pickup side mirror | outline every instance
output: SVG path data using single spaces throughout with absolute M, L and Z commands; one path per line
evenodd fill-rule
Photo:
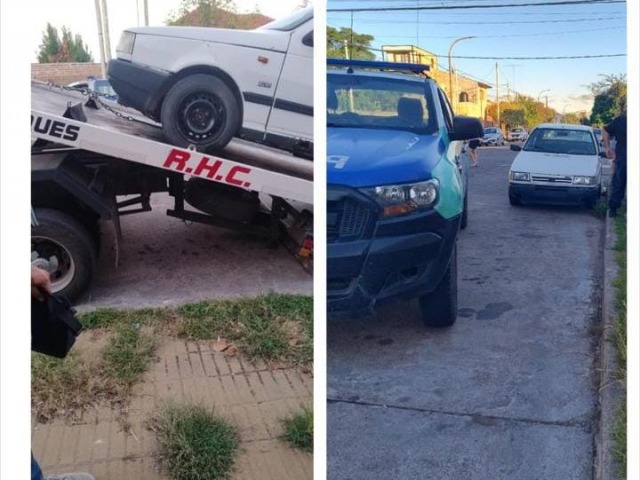
M 522 149 L 523 148 L 519 145 L 515 144 L 511 144 L 510 146 L 510 150 L 513 151 L 521 151 Z
M 478 138 L 482 138 L 484 135 L 484 130 L 482 124 L 477 118 L 461 116 L 453 116 L 453 130 L 449 136 L 452 141 L 467 140 Z

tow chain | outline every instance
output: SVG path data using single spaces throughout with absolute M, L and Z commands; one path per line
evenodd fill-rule
M 87 97 L 88 97 L 87 103 L 93 101 L 94 105 L 92 107 L 96 109 L 98 104 L 103 108 L 117 117 L 128 121 L 135 122 L 154 127 L 159 129 L 158 125 L 138 119 L 130 115 L 125 114 L 104 102 L 104 100 L 100 97 L 109 98 L 109 95 L 95 91 L 89 88 L 77 88 L 56 84 L 52 82 L 46 82 L 46 85 L 50 88 L 56 88 L 61 90 L 79 93 Z

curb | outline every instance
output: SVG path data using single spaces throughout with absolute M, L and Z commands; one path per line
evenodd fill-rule
M 616 411 L 624 396 L 624 389 L 616 377 L 618 366 L 617 354 L 612 337 L 615 328 L 616 312 L 615 298 L 616 292 L 613 282 L 619 271 L 615 256 L 616 233 L 613 219 L 607 216 L 605 222 L 605 231 L 601 314 L 603 328 L 601 340 L 601 349 L 598 365 L 599 404 L 598 425 L 595 441 L 595 459 L 594 480 L 617 480 L 621 478 L 617 473 L 619 467 L 612 454 L 612 434 Z

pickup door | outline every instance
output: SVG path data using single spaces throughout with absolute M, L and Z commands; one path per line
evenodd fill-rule
M 282 136 L 312 141 L 313 125 L 313 21 L 311 20 L 291 32 L 290 43 L 279 80 L 276 88 L 274 104 L 268 120 L 266 132 L 268 136 Z

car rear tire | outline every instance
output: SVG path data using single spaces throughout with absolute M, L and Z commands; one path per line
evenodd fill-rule
M 219 150 L 225 147 L 239 131 L 242 123 L 241 113 L 241 107 L 237 98 L 229 86 L 222 80 L 212 75 L 202 74 L 194 74 L 179 80 L 169 91 L 164 100 L 161 111 L 161 120 L 163 131 L 170 143 L 183 147 L 194 145 L 198 151 Z
M 454 246 L 446 273 L 437 288 L 432 292 L 419 297 L 419 303 L 422 320 L 425 326 L 439 328 L 449 327 L 453 325 L 457 318 L 457 246 Z
M 96 269 L 97 261 L 97 246 L 90 232 L 78 221 L 68 214 L 52 209 L 35 209 L 38 225 L 32 228 L 31 237 L 31 243 L 32 261 L 36 265 L 55 257 L 57 264 L 55 271 L 51 272 L 52 292 L 65 296 L 70 300 L 76 299 L 88 287 Z

